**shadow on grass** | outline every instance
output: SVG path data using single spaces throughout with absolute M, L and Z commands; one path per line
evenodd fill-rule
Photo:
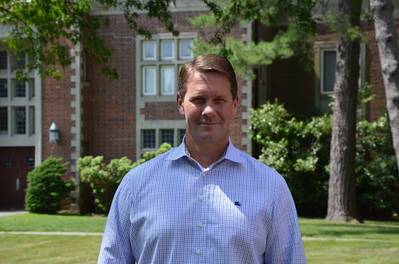
M 399 225 L 382 225 L 369 223 L 363 224 L 341 224 L 325 222 L 321 222 L 324 220 L 320 220 L 316 222 L 301 222 L 301 230 L 304 236 L 336 237 L 347 237 L 360 238 L 391 239 L 397 239 L 399 242 Z

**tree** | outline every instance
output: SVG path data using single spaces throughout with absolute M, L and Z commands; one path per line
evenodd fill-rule
M 356 135 L 356 105 L 358 88 L 359 68 L 359 57 L 360 43 L 348 33 L 348 29 L 359 26 L 360 20 L 361 0 L 339 0 L 338 5 L 340 17 L 336 17 L 338 22 L 342 22 L 343 26 L 344 32 L 338 32 L 337 58 L 335 79 L 332 134 L 330 156 L 330 174 L 328 196 L 328 203 L 327 220 L 336 221 L 349 221 L 353 219 L 358 219 L 356 205 L 355 182 L 355 157 Z
M 393 144 L 396 155 L 397 166 L 399 169 L 399 67 L 399 53 L 396 30 L 393 15 L 394 7 L 391 0 L 371 0 L 370 2 L 372 13 L 373 11 L 375 34 L 380 57 L 381 67 L 385 90 L 386 100 L 386 107 L 388 112 Z
M 92 58 L 98 63 L 103 64 L 103 73 L 112 78 L 117 78 L 117 72 L 106 65 L 111 55 L 111 50 L 107 48 L 103 40 L 95 32 L 101 25 L 99 19 L 89 15 L 95 4 L 109 7 L 120 8 L 124 11 L 125 17 L 130 27 L 140 34 L 149 36 L 150 32 L 142 25 L 137 23 L 138 12 L 147 11 L 147 16 L 158 18 L 169 31 L 176 33 L 168 9 L 171 0 L 156 0 L 148 1 L 132 0 L 128 1 L 110 0 L 24 0 L 6 0 L 0 2 L 0 24 L 9 25 L 10 33 L 4 42 L 7 46 L 17 57 L 24 53 L 29 55 L 28 69 L 39 69 L 42 74 L 54 77 L 60 77 L 60 66 L 64 67 L 71 64 L 70 47 L 80 43 Z M 21 69 L 17 73 L 20 77 L 24 77 L 24 73 Z

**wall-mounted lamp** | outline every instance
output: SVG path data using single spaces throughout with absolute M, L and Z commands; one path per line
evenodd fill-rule
M 49 142 L 53 144 L 57 144 L 58 143 L 60 138 L 60 133 L 57 124 L 54 122 L 52 122 L 49 129 Z

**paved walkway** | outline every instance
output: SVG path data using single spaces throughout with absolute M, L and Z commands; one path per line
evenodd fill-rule
M 15 215 L 20 214 L 24 214 L 28 212 L 24 211 L 0 211 L 0 217 L 5 216 Z

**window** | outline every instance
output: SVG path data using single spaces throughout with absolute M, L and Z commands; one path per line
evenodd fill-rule
M 0 51 L 0 70 L 7 70 L 7 63 L 8 61 L 7 56 L 7 52 L 5 51 Z
M 29 106 L 29 135 L 31 135 L 35 134 L 35 110 L 34 106 Z
M 7 79 L 0 79 L 0 97 L 8 97 L 8 92 Z
M 156 147 L 156 130 L 154 129 L 145 129 L 143 130 L 142 131 L 142 147 L 144 148 L 148 148 L 152 149 Z
M 331 50 L 325 49 L 327 50 L 321 50 L 321 93 L 330 93 L 334 91 L 335 76 L 336 60 L 336 52 L 335 50 Z
M 29 96 L 29 100 L 35 97 L 35 86 L 34 79 L 29 79 L 28 82 L 28 88 Z
M 193 57 L 192 48 L 193 43 L 192 39 L 182 39 L 180 40 L 179 41 L 179 57 L 182 59 L 190 59 Z
M 170 37 L 166 38 L 161 38 L 154 40 L 142 40 L 141 45 L 141 55 L 137 57 L 142 59 L 139 61 L 141 72 L 141 79 L 142 95 L 147 96 L 154 96 L 158 95 L 165 96 L 173 96 L 176 91 L 177 82 L 176 77 L 178 68 L 189 60 L 193 58 L 193 55 L 191 49 L 194 38 L 190 38 L 186 37 L 182 38 L 175 38 Z
M 164 60 L 170 60 L 174 59 L 174 40 L 172 39 L 164 39 L 166 40 L 161 40 L 161 59 Z
M 13 161 L 11 157 L 5 157 L 3 161 L 4 167 L 10 169 L 11 169 L 13 164 Z
M 25 54 L 18 54 L 16 55 L 12 55 L 11 58 L 11 67 L 12 71 L 14 71 L 20 69 L 24 69 L 26 64 Z
M 15 79 L 12 80 L 12 85 L 14 92 L 14 97 L 26 97 L 26 91 L 25 82 L 20 81 Z
M 33 169 L 34 167 L 34 158 L 32 157 L 26 157 L 26 161 L 27 165 L 29 168 L 29 169 Z
M 164 95 L 173 95 L 175 91 L 175 67 L 173 66 L 162 66 L 161 69 L 161 94 Z
M 24 107 L 13 107 L 14 115 L 14 134 L 26 134 L 26 108 Z
M 143 60 L 156 60 L 156 42 L 154 41 L 143 41 Z
M 0 138 L 2 142 L 13 141 L 17 145 L 35 144 L 33 135 L 35 134 L 35 106 L 36 102 L 35 97 L 35 77 L 33 71 L 27 72 L 27 81 L 20 81 L 16 79 L 16 73 L 12 70 L 25 68 L 28 57 L 26 54 L 22 54 L 14 55 L 6 50 L 0 50 Z
M 7 107 L 0 107 L 0 134 L 7 134 L 8 130 L 8 111 Z
M 152 66 L 146 66 L 144 67 L 143 68 L 143 94 L 146 95 L 156 95 L 156 67 Z
M 164 143 L 168 143 L 172 146 L 174 146 L 174 129 L 161 129 L 160 132 L 160 144 Z

